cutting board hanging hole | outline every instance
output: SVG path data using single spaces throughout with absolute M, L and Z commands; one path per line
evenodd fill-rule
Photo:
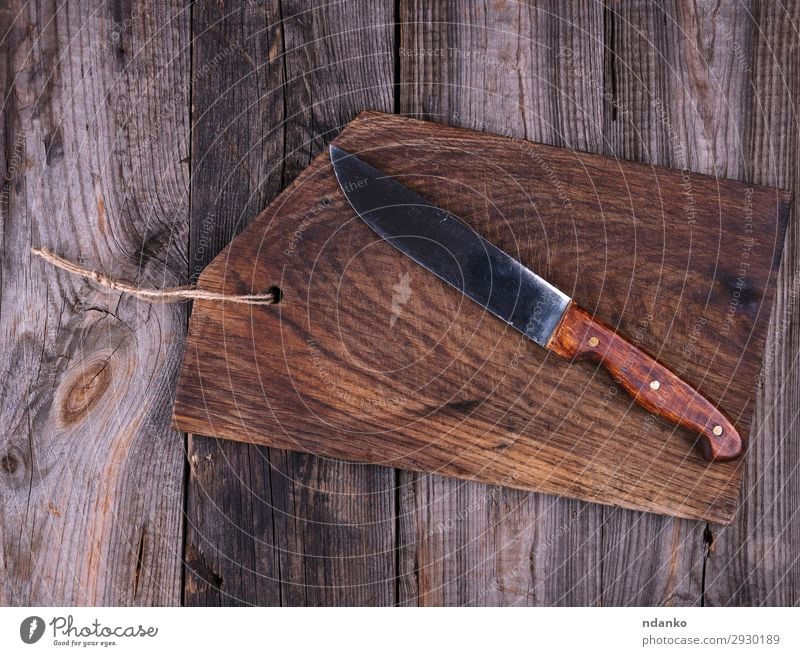
M 271 304 L 277 304 L 281 302 L 283 298 L 283 293 L 280 287 L 276 286 L 272 286 L 262 291 L 263 296 L 270 296 L 274 299 Z

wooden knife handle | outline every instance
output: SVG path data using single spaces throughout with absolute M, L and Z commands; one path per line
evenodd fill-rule
M 731 422 L 696 390 L 646 353 L 619 335 L 608 325 L 595 319 L 585 310 L 573 302 L 568 307 L 546 348 L 565 358 L 575 360 L 592 360 L 600 363 L 637 403 L 648 411 L 682 426 L 701 438 L 699 442 L 705 459 L 711 461 L 724 461 L 738 458 L 745 451 L 742 439 Z

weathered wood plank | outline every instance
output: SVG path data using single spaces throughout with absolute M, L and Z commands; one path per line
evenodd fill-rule
M 282 41 L 279 2 L 247 3 L 228 8 L 215 2 L 196 2 L 192 13 L 192 123 L 190 273 L 194 279 L 216 254 L 282 188 L 283 122 L 284 120 Z M 273 532 L 272 468 L 267 450 L 249 445 L 225 443 L 198 435 L 188 435 L 189 474 L 186 493 L 185 581 L 184 600 L 185 605 L 280 604 L 279 552 Z
M 601 6 L 594 2 L 545 2 L 531 8 L 522 3 L 479 5 L 469 2 L 442 4 L 411 1 L 401 3 L 400 112 L 469 128 L 587 150 L 602 151 L 602 88 L 592 82 L 602 79 L 603 24 Z M 400 474 L 400 603 L 430 605 L 581 605 L 594 602 L 601 597 L 601 513 L 590 504 L 419 474 Z M 558 55 L 563 47 L 574 53 L 571 63 Z
M 715 532 L 706 574 L 705 603 L 715 606 L 797 605 L 800 601 L 800 527 L 796 518 L 800 501 L 800 425 L 798 421 L 798 398 L 800 394 L 800 312 L 800 231 L 795 211 L 788 230 L 760 388 L 753 393 L 756 400 L 754 435 L 743 478 L 742 502 L 735 524 Z M 759 3 L 754 6 L 750 41 L 736 35 L 744 56 L 737 64 L 752 70 L 752 86 L 748 91 L 751 117 L 738 161 L 746 179 L 796 190 L 800 182 L 798 131 L 800 94 L 800 73 L 797 56 L 800 7 L 795 3 Z
M 180 559 L 183 452 L 179 435 L 169 429 L 170 410 L 186 325 L 185 307 L 153 306 L 117 294 L 100 291 L 85 281 L 58 272 L 29 254 L 31 246 L 48 246 L 70 258 L 151 287 L 185 282 L 188 217 L 188 169 L 182 162 L 188 155 L 188 14 L 183 2 L 120 2 L 93 6 L 12 0 L 0 12 L 2 91 L 2 284 L 0 288 L 0 558 L 0 604 L 29 605 L 167 605 L 180 603 Z
M 607 122 L 607 131 L 621 147 L 621 152 L 671 166 L 731 178 L 790 187 L 791 175 L 765 175 L 761 172 L 775 163 L 766 152 L 751 156 L 754 141 L 775 138 L 782 162 L 789 163 L 794 147 L 786 141 L 786 120 L 791 114 L 787 100 L 797 90 L 784 88 L 779 81 L 790 59 L 774 60 L 768 50 L 772 42 L 763 40 L 753 16 L 758 13 L 749 2 L 725 4 L 702 2 L 631 3 L 617 6 L 608 15 L 613 24 L 606 29 L 619 35 L 619 46 L 611 49 L 615 56 L 628 51 L 627 60 L 619 62 L 615 79 L 618 108 L 637 128 L 628 130 L 626 122 Z M 785 479 L 786 462 L 795 462 L 791 455 L 771 460 L 781 433 L 755 429 L 764 418 L 757 413 L 749 453 L 741 465 L 746 473 L 742 505 L 735 530 L 659 518 L 646 518 L 654 539 L 673 547 L 661 551 L 666 560 L 639 558 L 632 565 L 624 560 L 619 568 L 625 582 L 615 598 L 621 603 L 655 603 L 647 584 L 668 574 L 673 578 L 675 562 L 685 562 L 688 581 L 681 595 L 666 590 L 657 596 L 664 603 L 748 604 L 763 603 L 782 587 L 778 580 L 787 573 L 773 570 L 771 559 L 767 559 L 766 575 L 756 561 L 764 558 L 764 549 L 775 549 L 789 568 L 796 565 L 786 548 L 792 538 L 782 535 L 786 522 L 777 520 L 773 512 L 787 512 L 774 509 L 776 478 Z M 766 514 L 772 541 L 742 556 L 739 549 L 760 519 L 747 510 L 750 505 L 758 509 L 757 515 Z M 784 313 L 791 283 L 786 264 L 797 260 L 787 246 L 782 274 Z M 761 55 L 771 58 L 770 68 L 758 68 L 750 57 L 756 37 L 762 41 Z M 761 403 L 768 402 L 765 394 L 793 394 L 791 385 L 779 392 L 775 386 L 765 386 Z M 721 219 L 740 228 L 744 235 L 746 217 L 732 216 Z M 770 38 L 778 38 L 778 50 L 785 52 L 783 41 L 789 35 L 772 31 Z M 625 521 L 609 531 L 630 535 Z M 630 69 L 632 74 L 626 87 L 619 73 Z M 792 594 L 777 594 L 782 603 L 791 603 Z M 783 436 L 793 420 L 784 418 Z M 788 357 L 776 352 L 773 335 L 773 358 Z M 778 23 L 774 16 L 768 21 L 773 31 Z M 793 159 L 790 166 L 780 170 L 795 171 Z M 761 70 L 762 78 L 754 78 L 754 71 Z M 774 584 L 774 590 L 767 590 L 767 580 Z M 748 488 L 757 490 L 748 500 Z M 728 540 L 717 539 L 719 530 Z M 755 581 L 755 593 L 748 588 Z M 773 124 L 764 117 L 775 117 Z
M 281 536 L 281 571 L 283 605 L 387 605 L 395 602 L 395 473 L 392 469 L 339 462 L 292 452 L 272 451 L 272 463 L 276 473 L 274 493 L 280 500 L 275 532 Z M 306 2 L 294 0 L 282 3 L 286 77 L 285 97 L 287 118 L 286 127 L 284 182 L 288 184 L 355 115 L 367 107 L 391 112 L 394 104 L 394 3 L 363 0 L 325 4 L 310 10 Z
M 681 28 L 673 11 L 670 16 L 661 3 L 634 2 L 606 5 L 605 28 L 606 33 L 605 112 L 606 154 L 684 169 L 692 168 L 686 154 L 688 134 L 671 126 L 686 108 L 672 93 L 678 76 L 687 74 L 699 57 L 694 44 L 689 43 L 686 50 L 674 54 L 675 39 Z M 702 595 L 703 527 L 694 522 L 672 518 L 645 515 L 619 510 L 603 510 L 603 605 L 699 605 Z M 643 330 L 648 330 L 649 321 L 644 321 Z M 689 103 L 694 95 L 689 92 Z
M 208 71 L 200 80 L 195 75 L 192 216 L 192 263 L 195 274 L 286 184 L 296 176 L 349 119 L 367 106 L 390 111 L 393 105 L 393 5 L 389 2 L 346 2 L 311 9 L 305 2 L 245 3 L 242 8 L 224 8 L 211 0 L 195 4 L 195 71 Z M 191 604 L 378 605 L 394 603 L 394 474 L 391 469 L 353 465 L 292 453 L 192 436 L 190 440 L 191 469 L 187 503 L 188 507 L 186 603 Z M 231 57 L 218 58 L 222 47 L 233 48 Z

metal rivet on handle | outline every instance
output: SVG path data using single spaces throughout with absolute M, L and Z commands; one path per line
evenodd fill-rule
M 649 385 L 652 390 L 658 390 L 660 387 L 660 382 L 657 380 L 652 380 Z
M 595 347 L 599 344 L 599 340 L 598 338 L 593 336 L 588 341 L 588 342 L 591 347 Z
M 712 430 L 712 431 L 714 435 L 718 436 L 722 435 L 723 431 L 723 428 L 719 425 L 715 425 Z

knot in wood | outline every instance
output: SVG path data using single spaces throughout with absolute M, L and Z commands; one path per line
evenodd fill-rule
M 18 462 L 16 458 L 11 454 L 6 454 L 0 458 L 0 469 L 9 474 L 13 475 L 17 471 L 18 467 Z
M 113 372 L 110 355 L 99 353 L 69 374 L 65 383 L 66 391 L 59 402 L 61 421 L 68 426 L 78 422 L 97 404 L 110 386 Z

